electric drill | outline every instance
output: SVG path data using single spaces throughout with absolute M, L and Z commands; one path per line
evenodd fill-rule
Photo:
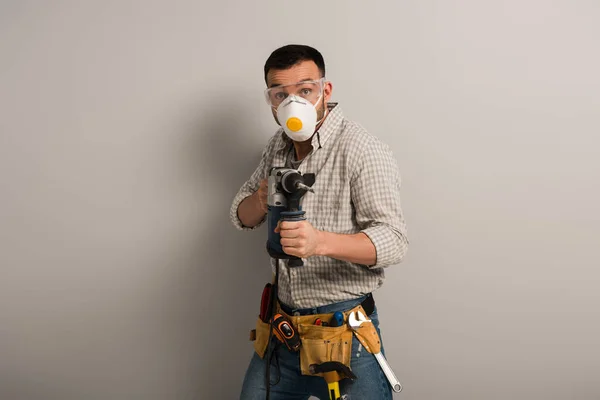
M 301 207 L 301 201 L 306 192 L 310 191 L 314 193 L 312 186 L 315 181 L 315 174 L 311 173 L 302 174 L 301 172 L 295 169 L 282 167 L 272 167 L 269 173 L 268 182 L 268 211 L 267 215 L 268 225 L 268 231 L 267 250 L 270 256 L 277 259 L 287 259 L 289 267 L 295 267 L 303 265 L 302 259 L 295 256 L 288 255 L 283 250 L 280 241 L 280 234 L 274 231 L 279 221 L 300 221 L 305 220 L 305 212 Z

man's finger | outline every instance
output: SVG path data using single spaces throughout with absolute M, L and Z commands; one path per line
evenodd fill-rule
M 295 229 L 291 229 L 293 230 L 281 230 L 280 235 L 282 236 L 280 237 L 291 238 L 295 238 L 299 236 L 299 230 Z
M 282 238 L 280 241 L 281 245 L 287 247 L 298 247 L 302 246 L 302 243 L 296 239 L 294 238 Z
M 300 252 L 299 254 L 298 248 L 286 246 L 285 247 L 284 245 L 283 250 L 286 254 L 299 257 Z
M 283 230 L 291 230 L 298 229 L 300 226 L 300 222 L 286 221 L 280 221 L 280 228 Z

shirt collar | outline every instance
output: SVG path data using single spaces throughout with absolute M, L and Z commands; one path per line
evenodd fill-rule
M 312 137 L 311 146 L 312 144 L 314 150 L 324 146 L 327 141 L 332 135 L 334 132 L 338 131 L 343 122 L 344 118 L 343 111 L 337 102 L 327 103 L 328 110 L 329 110 L 322 124 Z M 278 152 L 288 147 L 293 142 L 281 127 L 280 134 L 281 139 L 278 148 Z

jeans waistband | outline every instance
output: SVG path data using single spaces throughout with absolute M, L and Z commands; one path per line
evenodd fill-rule
M 330 304 L 311 308 L 294 308 L 290 307 L 279 301 L 281 309 L 288 315 L 302 315 L 325 314 L 333 313 L 339 311 L 341 312 L 349 310 L 359 305 L 372 296 L 371 292 L 358 298 Z

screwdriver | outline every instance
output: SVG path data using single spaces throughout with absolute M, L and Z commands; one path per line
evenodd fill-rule
M 344 318 L 343 313 L 338 311 L 334 313 L 331 321 L 330 324 L 331 327 L 338 327 L 343 325 L 344 323 Z

